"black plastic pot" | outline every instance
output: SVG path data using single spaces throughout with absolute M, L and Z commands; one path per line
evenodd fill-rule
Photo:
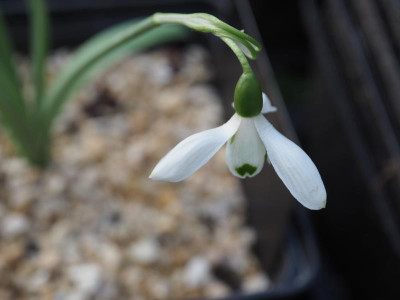
M 320 269 L 320 258 L 318 249 L 312 227 L 304 210 L 301 208 L 296 210 L 294 217 L 291 221 L 290 228 L 284 243 L 283 252 L 283 263 L 281 266 L 279 279 L 272 288 L 267 291 L 263 291 L 249 294 L 234 294 L 229 297 L 217 300 L 291 300 L 310 299 L 310 294 Z
M 312 79 L 316 87 L 312 103 L 312 112 L 308 113 L 306 126 L 316 129 L 308 136 L 310 153 L 320 161 L 319 169 L 327 174 L 326 181 L 332 203 L 319 223 L 325 237 L 323 241 L 332 264 L 341 275 L 355 299 L 398 299 L 400 294 L 398 280 L 400 276 L 400 174 L 399 170 L 400 158 L 399 102 L 400 64 L 398 15 L 400 10 L 398 1 L 340 0 L 301 0 L 302 17 L 313 53 L 312 62 Z
M 274 281 L 273 287 L 267 291 L 250 294 L 234 294 L 223 300 L 298 299 L 304 299 L 314 283 L 319 270 L 319 254 L 311 226 L 303 208 L 293 209 L 295 201 L 278 178 L 272 168 L 266 166 L 262 172 L 254 178 L 244 180 L 243 185 L 248 201 L 248 221 L 257 233 L 258 240 L 255 251 L 267 273 Z M 228 0 L 218 1 L 188 1 L 178 0 L 164 1 L 142 0 L 138 1 L 126 0 L 68 0 L 50 0 L 50 4 L 53 28 L 53 47 L 75 46 L 99 31 L 112 25 L 133 18 L 149 15 L 157 11 L 170 12 L 209 12 L 238 28 L 242 28 L 256 39 L 261 40 L 249 3 L 245 1 L 232 1 Z M 231 106 L 235 84 L 240 75 L 240 66 L 233 55 L 223 43 L 212 36 L 196 35 L 213 53 L 212 58 L 217 74 L 216 83 L 221 93 L 226 109 L 226 118 L 232 113 Z M 272 70 L 265 52 L 261 52 L 257 61 L 252 64 L 264 88 L 280 112 L 269 118 L 279 130 L 292 139 L 297 140 L 276 84 Z M 24 1 L 4 0 L 2 4 L 11 28 L 12 35 L 18 48 L 23 51 L 27 48 L 27 24 Z

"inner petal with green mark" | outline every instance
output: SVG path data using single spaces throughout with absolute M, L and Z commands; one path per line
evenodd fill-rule
M 261 170 L 263 166 L 265 158 L 266 150 L 255 128 L 253 118 L 242 118 L 240 126 L 236 134 L 227 142 L 226 157 L 227 164 L 233 175 L 241 178 L 252 177 L 258 174 Z
M 256 172 L 257 168 L 258 167 L 245 163 L 247 164 L 243 164 L 241 167 L 235 168 L 236 171 L 239 175 L 244 176 L 247 174 L 252 175 Z

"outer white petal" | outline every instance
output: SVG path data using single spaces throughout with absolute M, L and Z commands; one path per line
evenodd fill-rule
M 294 197 L 302 204 L 309 209 L 320 209 L 325 207 L 327 197 L 325 188 L 317 168 L 309 157 L 301 148 L 278 132 L 261 114 L 255 118 L 255 126 L 267 150 L 268 156 L 276 172 Z
M 263 97 L 263 105 L 261 113 L 263 114 L 277 111 L 277 108 L 271 105 L 271 103 L 269 99 L 265 93 L 262 93 Z
M 242 178 L 255 176 L 260 172 L 263 166 L 266 152 L 265 147 L 260 138 L 254 124 L 254 118 L 242 118 L 240 126 L 236 133 L 227 144 L 226 155 L 227 164 L 231 172 L 236 176 Z
M 149 177 L 155 180 L 175 182 L 181 181 L 191 175 L 207 162 L 224 144 L 229 139 L 234 135 L 240 125 L 241 119 L 236 113 L 230 120 L 221 126 L 192 135 L 182 141 L 171 150 L 160 161 L 155 167 Z

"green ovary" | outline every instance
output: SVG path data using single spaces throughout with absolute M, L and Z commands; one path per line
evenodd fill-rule
M 247 174 L 252 175 L 256 172 L 257 168 L 256 166 L 251 165 L 247 163 L 246 163 L 241 166 L 236 168 L 235 167 L 236 172 L 241 176 L 245 176 Z
M 234 107 L 238 115 L 245 118 L 254 117 L 261 113 L 263 103 L 261 86 L 256 76 L 252 73 L 243 73 L 240 77 L 236 85 L 234 95 Z

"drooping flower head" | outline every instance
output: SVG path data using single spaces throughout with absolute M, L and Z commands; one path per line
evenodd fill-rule
M 159 13 L 154 16 L 154 20 L 162 24 L 180 24 L 201 32 L 209 32 L 221 38 L 231 49 L 237 57 L 243 69 L 243 73 L 239 79 L 235 89 L 234 98 L 234 106 L 236 113 L 224 124 L 216 128 L 204 131 L 188 137 L 172 149 L 155 167 L 150 176 L 154 180 L 175 182 L 183 180 L 195 172 L 202 166 L 227 142 L 226 159 L 229 170 L 236 176 L 242 178 L 255 176 L 261 171 L 266 157 L 290 192 L 301 204 L 310 209 L 320 209 L 326 206 L 326 191 L 318 170 L 306 153 L 298 146 L 278 132 L 262 114 L 274 112 L 276 108 L 272 106 L 267 96 L 262 93 L 261 87 L 246 58 L 255 59 L 262 46 L 255 39 L 208 14 L 192 14 L 188 15 Z
M 260 172 L 264 164 L 266 155 L 277 174 L 292 194 L 301 204 L 310 209 L 320 209 L 326 206 L 326 191 L 318 170 L 307 154 L 298 146 L 277 131 L 273 126 L 262 114 L 275 112 L 276 108 L 272 106 L 267 96 L 261 93 L 258 82 L 255 76 L 248 76 L 245 78 L 241 77 L 236 88 L 234 105 L 236 112 L 226 123 L 219 127 L 201 132 L 188 137 L 172 149 L 156 166 L 150 175 L 151 179 L 174 182 L 180 181 L 191 175 L 201 167 L 226 143 L 226 161 L 229 169 L 233 175 L 242 178 L 255 176 Z M 261 105 L 257 104 L 258 91 L 261 101 Z M 247 103 L 254 103 L 245 106 L 245 98 Z

